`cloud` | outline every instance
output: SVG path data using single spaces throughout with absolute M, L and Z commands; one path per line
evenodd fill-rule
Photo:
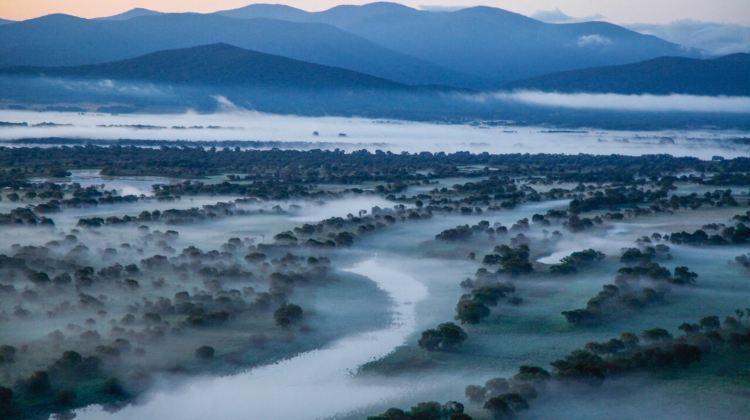
M 565 14 L 561 9 L 557 8 L 552 10 L 540 10 L 531 15 L 532 18 L 549 23 L 571 23 L 593 21 L 602 21 L 606 20 L 606 17 L 600 14 L 582 17 L 575 17 Z
M 705 112 L 728 113 L 750 113 L 750 97 L 699 96 L 675 94 L 669 95 L 653 95 L 649 94 L 639 95 L 605 94 L 575 93 L 577 94 L 552 93 L 535 91 L 516 91 L 514 92 L 499 92 L 487 95 L 477 95 L 473 100 L 485 101 L 494 100 L 514 101 L 532 105 L 579 109 L 587 109 L 656 112 Z
M 646 24 L 632 24 L 627 26 L 631 29 L 646 34 L 655 36 L 680 45 L 701 50 L 710 55 L 723 55 L 741 52 L 750 52 L 750 27 L 738 25 L 688 20 L 681 20 L 664 25 Z
M 151 83 L 119 82 L 110 79 L 92 80 L 78 80 L 59 78 L 42 78 L 38 80 L 47 86 L 54 87 L 58 87 L 70 91 L 81 93 L 90 93 L 97 94 L 116 93 L 129 96 L 140 97 L 148 97 L 165 96 L 169 94 L 169 87 L 159 87 Z
M 114 88 L 114 83 L 112 80 L 108 79 L 104 79 L 104 80 L 99 81 L 98 85 L 103 88 L 107 88 L 109 89 Z
M 579 37 L 577 41 L 577 45 L 582 48 L 586 47 L 590 47 L 605 46 L 612 44 L 612 40 L 606 37 L 599 34 L 592 34 L 590 35 L 584 35 Z

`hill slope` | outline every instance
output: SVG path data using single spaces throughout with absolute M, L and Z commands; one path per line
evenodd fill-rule
M 529 89 L 570 93 L 580 92 L 634 94 L 669 94 L 674 93 L 700 95 L 750 96 L 750 54 L 735 54 L 706 60 L 677 57 L 664 57 L 628 65 L 601 67 L 551 74 L 506 85 L 510 89 Z
M 406 90 L 407 86 L 387 80 L 343 69 L 304 62 L 283 57 L 243 49 L 225 44 L 214 44 L 196 47 L 162 51 L 127 60 L 94 65 L 67 67 L 13 67 L 0 69 L 0 74 L 9 75 L 46 76 L 81 79 L 103 79 L 188 84 L 256 87 L 279 87 L 295 89 L 344 89 L 367 90 Z

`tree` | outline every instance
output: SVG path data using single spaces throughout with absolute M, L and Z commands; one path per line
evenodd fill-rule
M 520 394 L 514 393 L 504 394 L 499 396 L 499 398 L 503 399 L 510 408 L 513 412 L 518 411 L 529 408 L 527 401 Z
M 640 249 L 636 248 L 627 248 L 623 253 L 620 259 L 621 262 L 629 264 L 647 262 L 650 258 L 649 254 L 644 254 Z
M 7 363 L 13 363 L 15 359 L 15 356 L 17 352 L 16 348 L 10 345 L 0 345 L 0 364 Z
M 196 358 L 203 360 L 206 360 L 213 359 L 215 355 L 215 349 L 212 347 L 207 345 L 203 345 L 196 349 L 195 354 Z
M 9 411 L 12 404 L 13 395 L 13 391 L 9 388 L 0 386 L 0 418 L 3 413 L 7 413 Z
M 396 408 L 390 408 L 382 414 L 377 416 L 372 416 L 368 417 L 368 420 L 411 420 L 411 417 L 407 413 L 400 409 Z
M 699 347 L 691 345 L 683 344 L 675 344 L 672 349 L 673 354 L 676 361 L 682 366 L 686 366 L 694 362 L 700 361 L 702 357 L 702 351 Z
M 115 396 L 120 396 L 126 394 L 119 380 L 113 377 L 111 377 L 105 380 L 100 389 L 102 393 Z
M 651 328 L 653 329 L 644 330 L 641 335 L 648 341 L 660 341 L 669 339 L 673 336 L 666 330 L 662 328 Z
M 687 323 L 682 323 L 678 328 L 686 334 L 690 334 L 698 332 L 700 330 L 700 326 L 696 324 L 689 323 L 685 322 Z
M 465 394 L 469 401 L 473 402 L 478 403 L 484 402 L 487 395 L 487 391 L 484 387 L 476 385 L 468 385 L 465 389 Z
M 530 251 L 528 245 L 524 244 L 512 248 L 506 245 L 499 246 L 496 250 L 501 268 L 499 271 L 513 275 L 518 275 L 531 272 L 533 271 L 533 266 L 529 261 Z
M 486 381 L 484 388 L 485 388 L 488 394 L 492 395 L 496 395 L 500 394 L 505 393 L 510 389 L 510 382 L 506 378 L 498 377 L 496 378 L 492 378 Z
M 483 407 L 490 412 L 494 419 L 508 419 L 513 417 L 514 413 L 507 401 L 499 396 L 491 398 L 485 403 Z
M 54 398 L 55 403 L 60 405 L 67 406 L 72 405 L 76 399 L 76 395 L 75 391 L 68 389 L 64 389 L 58 392 L 57 392 Z
M 442 407 L 442 412 L 443 416 L 452 419 L 450 420 L 455 420 L 455 416 L 464 414 L 464 405 L 456 401 L 450 401 L 445 403 Z
M 550 379 L 551 377 L 550 373 L 546 370 L 540 367 L 536 366 L 532 366 L 522 365 L 519 369 L 519 373 L 514 376 L 514 379 L 521 381 L 535 382 L 536 381 L 545 381 Z
M 466 339 L 467 335 L 461 327 L 453 323 L 444 323 L 439 325 L 436 329 L 428 329 L 423 332 L 418 342 L 419 346 L 429 351 L 448 351 L 453 350 L 460 346 Z
M 706 330 L 714 330 L 720 328 L 720 321 L 718 317 L 716 316 L 708 316 L 701 319 L 700 322 L 701 327 Z
M 583 350 L 576 350 L 567 356 L 562 360 L 558 360 L 552 363 L 552 366 L 556 368 L 559 376 L 577 379 L 590 380 L 597 383 L 604 379 L 604 372 L 605 364 L 602 358 L 587 351 Z
M 44 394 L 50 391 L 51 387 L 49 376 L 47 372 L 43 371 L 36 371 L 24 382 L 24 386 L 26 391 L 30 394 L 38 395 L 40 394 Z
M 302 319 L 303 315 L 303 311 L 301 307 L 295 304 L 285 304 L 280 307 L 274 312 L 274 318 L 277 324 L 282 327 L 288 327 L 293 323 L 298 321 Z
M 429 351 L 435 351 L 439 349 L 442 341 L 442 337 L 440 333 L 435 329 L 429 329 L 422 332 L 420 339 L 418 341 L 418 345 L 423 348 Z
M 671 281 L 673 283 L 683 285 L 695 284 L 696 280 L 698 276 L 695 272 L 691 272 L 688 267 L 684 266 L 679 266 L 674 269 L 674 275 Z
M 411 408 L 411 418 L 417 420 L 440 420 L 442 417 L 442 407 L 440 403 L 432 401 L 434 402 L 422 402 Z
M 485 317 L 489 316 L 490 312 L 489 308 L 480 302 L 470 298 L 466 299 L 461 299 L 456 306 L 456 319 L 462 323 L 475 324 L 479 323 Z
M 630 349 L 634 348 L 638 346 L 640 341 L 639 337 L 635 334 L 630 332 L 626 332 L 621 334 L 620 338 L 626 348 Z

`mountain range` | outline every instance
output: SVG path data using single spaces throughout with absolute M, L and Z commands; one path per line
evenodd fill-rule
M 554 72 L 606 65 L 618 65 L 667 55 L 691 56 L 696 53 L 653 36 L 648 36 L 605 22 L 550 24 L 497 8 L 475 7 L 449 12 L 423 11 L 392 3 L 373 3 L 362 6 L 340 6 L 321 12 L 309 12 L 282 5 L 256 5 L 208 14 L 165 14 L 144 9 L 135 9 L 120 15 L 97 19 L 85 19 L 64 15 L 51 15 L 0 27 L 0 66 L 26 65 L 39 66 L 85 65 L 125 59 L 161 50 L 183 48 L 216 43 L 225 43 L 260 52 L 360 72 L 406 84 L 436 84 L 477 89 L 494 89 L 512 81 Z
M 308 12 L 287 6 L 259 4 L 216 13 L 225 16 L 247 19 L 252 18 L 269 18 L 300 22 L 311 22 L 328 24 L 362 37 L 397 52 L 422 59 L 473 77 L 480 87 L 496 87 L 506 82 L 557 71 L 596 66 L 628 63 L 666 55 L 689 56 L 692 52 L 656 37 L 644 35 L 606 22 L 589 22 L 565 24 L 550 24 L 498 8 L 479 6 L 448 12 L 418 10 L 394 3 L 373 3 L 362 6 L 339 6 L 320 12 Z
M 215 43 L 226 43 L 248 49 L 314 63 L 344 68 L 411 84 L 450 84 L 457 77 L 454 73 L 418 59 L 394 52 L 362 38 L 332 26 L 318 23 L 303 23 L 266 19 L 236 19 L 218 15 L 182 14 L 156 14 L 124 19 L 93 20 L 64 15 L 52 15 L 0 27 L 0 66 L 22 65 L 55 66 L 92 64 L 125 59 L 166 49 L 184 48 Z
M 600 67 L 552 74 L 508 84 L 506 88 L 510 90 L 524 89 L 570 93 L 585 92 L 590 93 L 651 94 L 665 95 L 673 93 L 714 96 L 718 95 L 739 96 L 750 96 L 750 54 L 739 53 L 713 59 L 696 59 L 680 57 L 662 57 L 642 62 L 624 65 Z
M 137 80 L 163 84 L 227 85 L 303 89 L 319 89 L 427 91 L 414 86 L 429 85 L 434 90 L 506 90 L 531 89 L 544 91 L 643 94 L 750 95 L 750 55 L 736 54 L 715 59 L 694 58 L 690 51 L 652 36 L 646 36 L 605 22 L 589 22 L 558 24 L 547 23 L 497 8 L 475 7 L 447 12 L 423 11 L 392 3 L 373 3 L 362 6 L 340 6 L 316 13 L 281 5 L 259 4 L 208 14 L 184 13 L 168 14 L 140 8 L 96 20 L 56 14 L 0 26 L 0 74 L 85 79 Z
M 337 67 L 321 65 L 245 49 L 223 43 L 159 51 L 134 58 L 93 65 L 45 67 L 37 66 L 13 66 L 0 69 L 0 76 L 14 76 L 102 81 L 106 80 L 147 82 L 165 85 L 190 85 L 299 90 L 339 90 L 365 92 L 436 93 L 440 92 L 471 93 L 471 90 L 450 88 L 446 86 L 414 86 Z M 626 65 L 595 67 L 586 69 L 555 73 L 510 83 L 503 86 L 503 90 L 531 90 L 568 93 L 670 94 L 750 96 L 750 54 L 734 54 L 714 59 L 697 59 L 681 57 L 663 57 Z

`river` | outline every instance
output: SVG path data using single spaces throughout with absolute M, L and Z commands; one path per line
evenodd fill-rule
M 256 418 L 261 419 L 282 418 L 286 420 L 324 418 L 348 412 L 400 394 L 406 391 L 395 385 L 374 385 L 354 377 L 351 373 L 364 363 L 381 358 L 403 343 L 416 327 L 414 304 L 427 297 L 427 289 L 423 284 L 399 270 L 387 259 L 375 257 L 358 263 L 344 271 L 368 277 L 390 296 L 393 302 L 391 324 L 384 329 L 356 334 L 342 338 L 323 348 L 307 352 L 271 365 L 262 366 L 237 375 L 215 378 L 207 377 L 199 378 L 179 387 L 154 392 L 138 404 L 128 406 L 111 414 L 100 406 L 92 406 L 76 411 L 78 420 L 105 418 L 146 420 L 151 419 L 178 418 L 182 420 L 220 418 L 224 420 Z

